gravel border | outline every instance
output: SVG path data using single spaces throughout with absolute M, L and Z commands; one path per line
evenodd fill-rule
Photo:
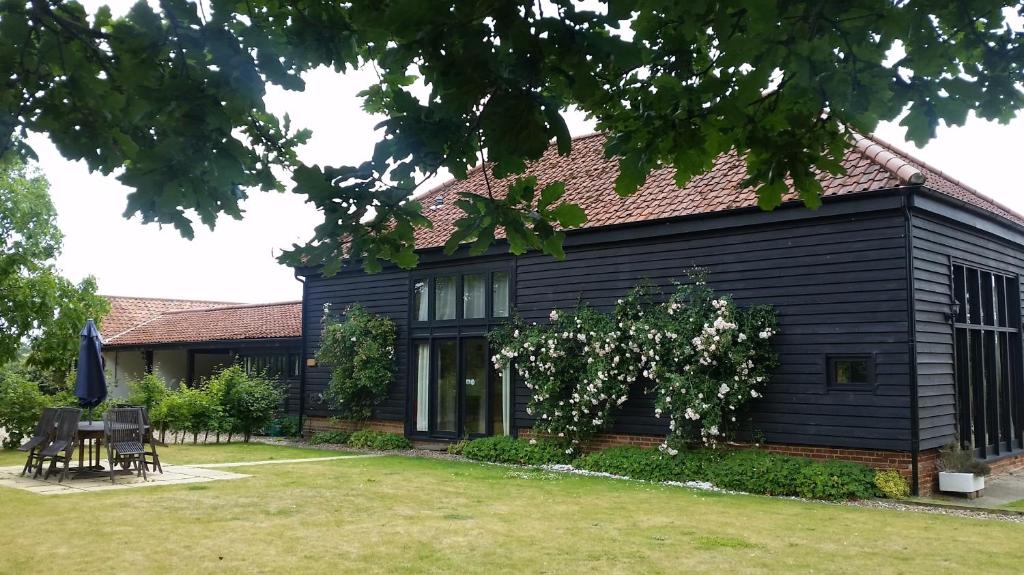
M 455 455 L 442 451 L 425 449 L 379 450 L 356 449 L 342 444 L 322 444 L 314 445 L 302 440 L 264 437 L 252 437 L 253 442 L 328 451 L 338 451 L 365 454 L 405 456 L 492 465 L 514 469 L 529 469 L 577 476 L 594 477 L 684 488 L 726 494 L 767 497 L 830 505 L 941 515 L 964 518 L 1010 522 L 1024 524 L 1024 512 L 1009 510 L 972 508 L 950 504 L 931 503 L 924 501 L 901 501 L 882 499 L 841 501 L 836 502 L 788 497 L 767 496 L 723 489 L 706 482 L 693 481 L 681 482 L 674 481 L 654 482 L 633 479 L 625 476 L 579 469 L 567 464 L 554 464 L 535 466 L 492 463 L 472 460 L 460 455 Z

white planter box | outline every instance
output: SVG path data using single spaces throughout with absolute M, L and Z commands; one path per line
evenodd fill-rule
M 974 493 L 983 490 L 985 486 L 985 476 L 977 476 L 972 473 L 939 472 L 939 485 L 940 491 L 946 492 L 965 493 Z

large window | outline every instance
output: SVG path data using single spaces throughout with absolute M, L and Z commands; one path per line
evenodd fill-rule
M 1024 432 L 1024 386 L 1021 375 L 1020 309 L 1021 301 L 1018 280 L 1016 276 L 955 263 L 952 267 L 953 300 L 950 306 L 950 320 L 953 325 L 954 360 L 959 438 L 964 448 L 973 448 L 980 458 L 1021 449 Z
M 509 370 L 494 370 L 490 361 L 492 353 L 485 335 L 511 315 L 511 273 L 502 265 L 414 275 L 412 284 L 410 330 L 411 338 L 409 392 L 410 431 L 414 434 L 448 439 L 509 434 L 511 426 L 511 375 Z
M 299 354 L 279 354 L 268 353 L 264 354 L 243 354 L 238 357 L 238 362 L 248 374 L 253 375 L 264 374 L 275 379 L 294 378 L 300 375 L 300 366 L 301 358 Z

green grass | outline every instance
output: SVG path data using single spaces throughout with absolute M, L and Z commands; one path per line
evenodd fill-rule
M 114 566 L 117 572 L 173 573 L 448 572 L 479 573 L 746 573 L 964 573 L 1019 573 L 1024 560 L 1024 526 L 1012 523 L 745 496 L 723 495 L 634 482 L 510 470 L 497 466 L 395 456 L 234 468 L 253 477 L 239 480 L 46 497 L 0 488 L 0 530 L 4 535 L 0 573 L 73 572 L 85 565 Z M 275 446 L 228 446 L 169 448 L 166 453 L 231 461 L 241 455 L 271 454 L 282 459 L 295 457 L 294 450 Z M 38 535 L 62 530 L 58 553 L 50 538 Z M 324 452 L 297 450 L 315 456 Z
M 1013 510 L 1024 511 L 1024 499 L 1015 501 L 1002 505 L 1003 508 L 1009 509 Z

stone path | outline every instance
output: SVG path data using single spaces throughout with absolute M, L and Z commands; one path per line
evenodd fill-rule
M 53 475 L 47 480 L 35 479 L 28 475 L 21 477 L 22 466 L 0 467 L 0 487 L 14 488 L 42 495 L 53 495 L 105 491 L 164 485 L 192 484 L 221 480 L 243 479 L 250 476 L 220 469 L 263 465 L 305 463 L 372 457 L 377 455 L 347 455 L 298 459 L 288 459 L 185 465 L 163 464 L 163 473 L 149 473 L 147 479 L 136 477 L 133 472 L 119 471 L 115 473 L 115 484 L 110 482 L 109 475 L 104 472 L 91 472 L 81 478 L 71 474 L 68 479 L 58 483 L 58 475 Z

